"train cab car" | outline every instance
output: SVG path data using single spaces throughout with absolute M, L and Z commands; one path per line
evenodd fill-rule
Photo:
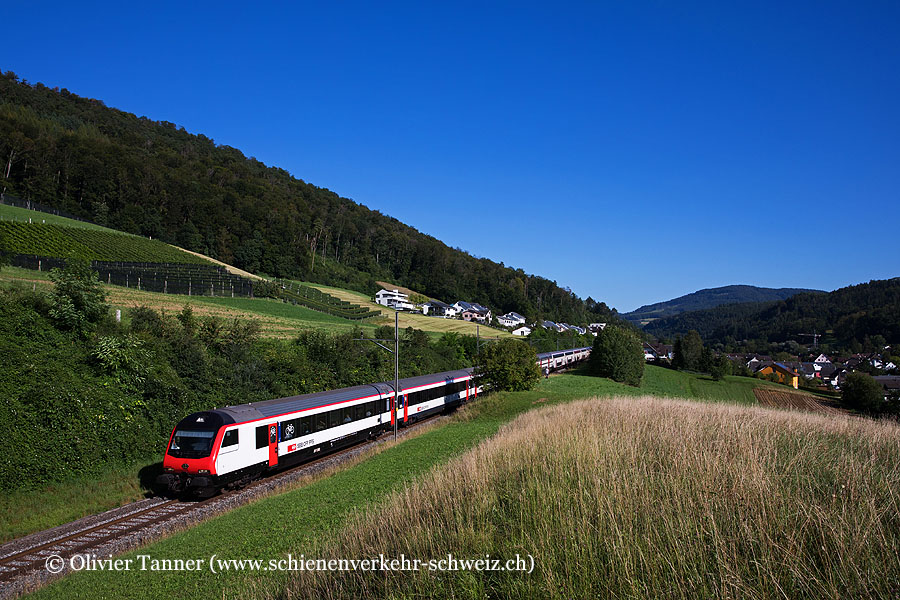
M 295 465 L 316 457 L 379 435 L 392 428 L 395 418 L 401 426 L 442 411 L 447 411 L 476 396 L 479 391 L 472 378 L 472 368 L 401 380 L 396 412 L 392 416 L 391 407 L 395 394 L 393 382 L 384 382 L 221 408 L 192 414 L 180 421 L 172 431 L 163 462 L 164 473 L 157 479 L 157 486 L 172 494 L 183 494 L 204 497 L 224 488 L 237 488 L 268 472 Z

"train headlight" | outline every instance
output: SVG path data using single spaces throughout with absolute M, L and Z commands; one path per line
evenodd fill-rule
M 198 469 L 198 474 L 203 474 L 207 475 L 211 472 L 209 470 L 205 469 L 200 469 L 199 471 Z
M 170 473 L 175 472 L 175 469 L 171 467 L 165 467 L 164 470 L 164 472 Z

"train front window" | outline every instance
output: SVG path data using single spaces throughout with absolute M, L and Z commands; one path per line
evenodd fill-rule
M 182 458 L 200 458 L 209 456 L 211 451 L 216 432 L 214 431 L 203 431 L 177 430 L 174 435 L 170 446 L 170 455 Z

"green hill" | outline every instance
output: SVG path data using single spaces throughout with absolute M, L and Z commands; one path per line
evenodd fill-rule
M 764 288 L 747 285 L 733 285 L 721 287 L 705 289 L 670 300 L 643 306 L 629 313 L 625 313 L 621 317 L 644 325 L 653 320 L 667 317 L 690 311 L 713 308 L 721 305 L 752 302 L 763 302 L 784 300 L 799 293 L 814 293 L 818 290 L 791 288 Z
M 900 277 L 888 280 L 879 280 L 839 289 L 829 293 L 802 293 L 781 301 L 724 305 L 715 308 L 689 312 L 653 321 L 644 330 L 659 337 L 671 338 L 685 334 L 692 329 L 697 330 L 706 342 L 722 343 L 727 349 L 744 343 L 752 351 L 766 352 L 769 344 L 796 340 L 804 343 L 811 340 L 799 335 L 816 332 L 825 335 L 819 347 L 843 350 L 851 350 L 871 345 L 900 344 Z
M 48 205 L 105 226 L 174 244 L 251 272 L 375 293 L 377 281 L 390 281 L 451 303 L 460 299 L 489 305 L 496 314 L 514 310 L 533 319 L 540 317 L 572 323 L 606 322 L 614 318 L 605 303 L 581 299 L 553 281 L 457 250 L 388 216 L 243 155 L 238 149 L 218 144 L 204 134 L 193 135 L 169 122 L 158 121 L 107 107 L 100 100 L 81 98 L 67 91 L 21 81 L 13 74 L 0 75 L 0 153 L 15 157 L 5 184 L 8 194 Z

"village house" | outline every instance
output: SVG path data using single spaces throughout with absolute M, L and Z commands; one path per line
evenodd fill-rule
M 776 362 L 762 368 L 757 372 L 762 375 L 769 375 L 774 374 L 778 382 L 783 384 L 792 386 L 795 389 L 799 389 L 799 380 L 800 374 L 781 363 Z
M 449 316 L 447 311 L 453 308 L 449 305 L 438 300 L 431 300 L 423 305 L 422 308 L 423 314 L 436 317 L 446 318 Z
M 602 330 L 606 327 L 607 323 L 592 323 L 587 327 L 595 337 L 598 333 L 598 332 Z
M 412 311 L 416 307 L 410 302 L 407 294 L 399 292 L 399 290 L 389 290 L 383 289 L 376 293 L 375 298 L 375 303 L 397 310 L 403 310 Z
M 475 320 L 482 322 L 490 322 L 492 315 L 491 310 L 477 303 L 471 303 L 463 301 L 458 301 L 452 306 L 462 318 L 469 321 L 474 319 L 465 317 L 466 310 L 470 313 L 470 317 L 477 314 L 480 318 Z
M 524 325 L 514 330 L 513 329 L 512 334 L 516 336 L 527 336 L 531 334 L 533 328 L 526 326 L 528 325 Z
M 483 323 L 487 320 L 487 315 L 484 313 L 475 309 L 464 309 L 461 314 L 463 320 L 468 321 L 473 321 Z
M 497 321 L 504 327 L 515 327 L 524 324 L 526 321 L 525 317 L 514 312 L 511 312 L 504 315 L 497 317 Z

